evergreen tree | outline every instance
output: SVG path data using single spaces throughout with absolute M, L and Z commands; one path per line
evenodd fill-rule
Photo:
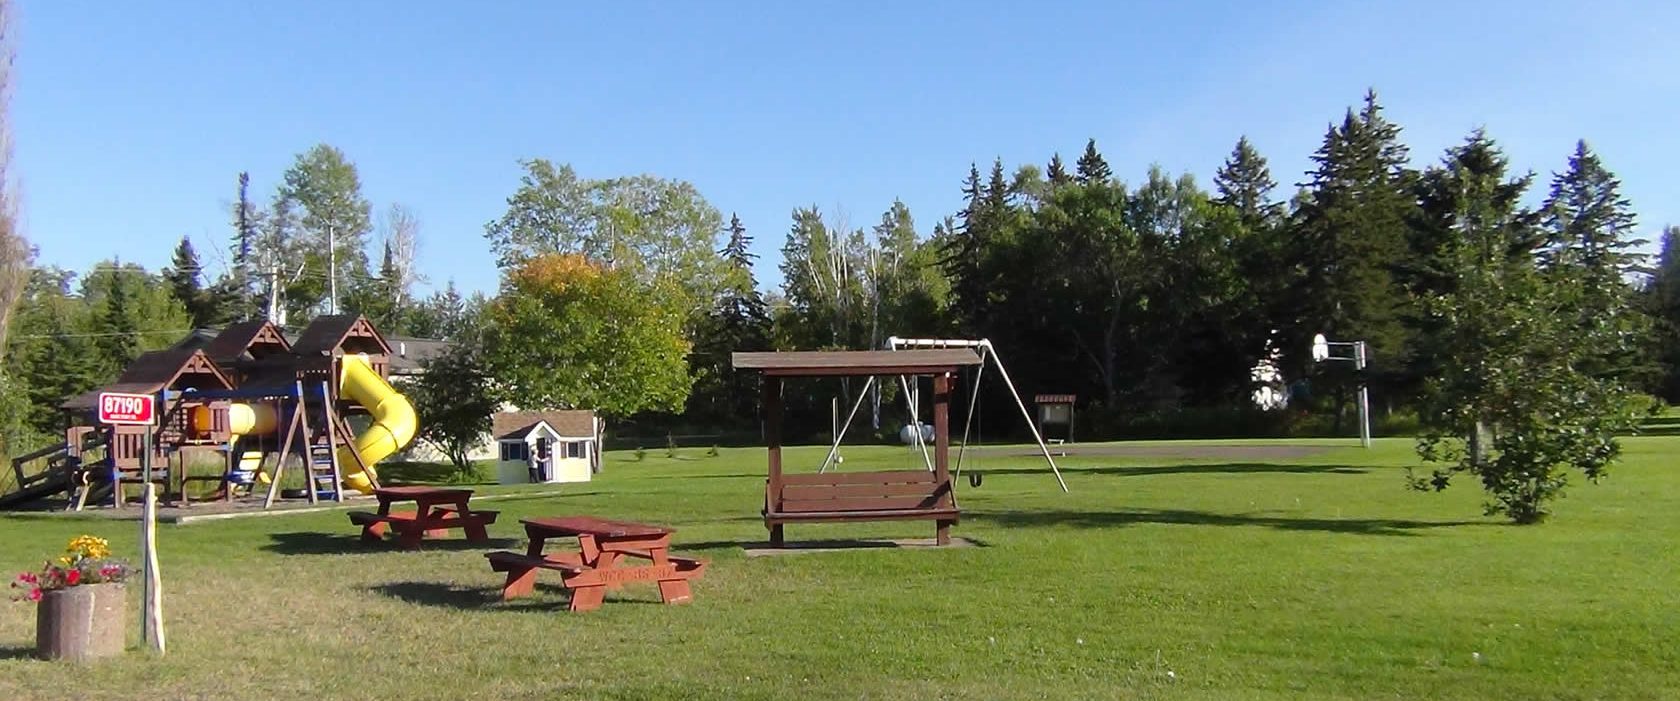
M 1055 153 L 1047 166 L 1047 177 L 1052 186 L 1064 186 L 1074 181 L 1066 170 L 1059 153 Z
M 691 361 L 694 386 L 688 401 L 690 415 L 705 417 L 736 425 L 749 425 L 756 416 L 758 397 L 756 376 L 735 372 L 730 357 L 732 352 L 769 350 L 771 318 L 752 272 L 753 260 L 758 257 L 750 251 L 751 238 L 737 215 L 732 215 L 727 228 L 728 241 L 718 254 L 729 265 L 729 273 L 717 304 L 700 324 Z
M 1403 320 L 1406 300 L 1393 272 L 1407 252 L 1407 223 L 1414 207 L 1406 147 L 1399 142 L 1400 128 L 1384 118 L 1374 92 L 1368 92 L 1360 112 L 1348 111 L 1340 124 L 1331 127 L 1315 156 L 1306 195 L 1295 212 L 1290 235 L 1290 259 L 1305 272 L 1291 299 L 1299 319 L 1285 328 L 1283 347 L 1298 371 L 1305 368 L 1304 354 L 1312 334 L 1322 332 L 1334 339 L 1365 340 L 1371 353 L 1368 380 L 1382 401 L 1409 393 L 1399 387 L 1410 350 Z M 1329 375 L 1345 368 L 1326 368 L 1324 378 L 1335 396 L 1345 401 L 1355 379 L 1345 374 Z
M 1575 265 L 1586 271 L 1589 281 L 1597 286 L 1620 289 L 1620 276 L 1641 260 L 1633 249 L 1648 242 L 1634 237 L 1635 218 L 1631 203 L 1620 193 L 1620 182 L 1583 140 L 1578 142 L 1564 172 L 1554 174 L 1549 195 L 1542 208 L 1547 239 L 1546 262 L 1550 265 Z
M 233 211 L 233 223 L 234 232 L 231 248 L 233 266 L 226 280 L 218 281 L 219 292 L 216 301 L 219 310 L 217 315 L 230 319 L 248 319 L 260 313 L 266 304 L 257 287 L 257 281 L 267 272 L 262 260 L 262 231 L 264 214 L 259 206 L 251 200 L 249 193 L 249 172 L 239 172 L 237 179 L 237 193 Z
M 1234 209 L 1245 226 L 1254 231 L 1274 224 L 1282 214 L 1282 205 L 1269 197 L 1276 184 L 1270 173 L 1267 162 L 1245 136 L 1240 138 L 1231 155 L 1213 177 L 1217 196 L 1215 201 Z
M 970 170 L 961 188 L 965 203 L 954 224 L 945 228 L 939 251 L 939 264 L 951 285 L 951 317 L 956 320 L 962 333 L 974 336 L 986 316 L 986 283 L 981 274 L 983 257 L 987 248 L 987 209 L 983 202 L 987 190 L 982 184 L 977 166 L 971 163 Z
M 174 252 L 171 267 L 165 270 L 163 275 L 169 286 L 171 292 L 192 317 L 192 323 L 195 328 L 205 328 L 213 323 L 207 301 L 206 292 L 200 284 L 201 265 L 188 237 L 183 236 Z
M 1623 278 L 1644 260 L 1634 249 L 1648 242 L 1633 235 L 1636 219 L 1629 201 L 1620 193 L 1620 182 L 1582 140 L 1578 142 L 1564 172 L 1554 174 L 1548 199 L 1542 206 L 1546 245 L 1543 255 L 1544 266 L 1550 275 L 1581 278 L 1585 299 L 1576 323 L 1583 337 L 1606 334 L 1648 337 L 1650 321 L 1632 302 L 1632 289 Z M 1661 371 L 1647 358 L 1620 344 L 1611 344 L 1577 369 L 1601 377 L 1613 377 L 1637 384 L 1653 383 Z
M 1663 231 L 1660 252 L 1650 283 L 1646 291 L 1646 310 L 1653 318 L 1654 329 L 1650 353 L 1662 367 L 1657 393 L 1670 404 L 1680 403 L 1680 227 L 1668 226 Z
M 118 268 L 110 273 L 110 283 L 97 316 L 98 344 L 103 363 L 110 373 L 120 372 L 140 354 L 136 306 L 132 298 L 127 278 L 130 274 Z
M 1083 184 L 1106 182 L 1112 178 L 1112 171 L 1103 156 L 1099 152 L 1093 137 L 1088 142 L 1083 153 L 1076 163 L 1076 180 Z

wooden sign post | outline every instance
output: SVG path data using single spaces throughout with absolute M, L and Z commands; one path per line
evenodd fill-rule
M 152 480 L 153 432 L 149 429 L 144 433 L 141 460 L 142 482 L 141 554 L 143 573 L 142 625 L 142 639 L 161 655 L 166 651 L 162 614 L 162 594 L 156 546 L 156 516 L 157 502 L 156 487 Z M 155 425 L 155 396 L 142 394 L 101 393 L 98 403 L 98 418 L 102 424 Z

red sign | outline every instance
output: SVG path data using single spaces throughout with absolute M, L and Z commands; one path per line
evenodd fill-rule
M 154 396 L 142 394 L 100 393 L 98 404 L 98 421 L 107 424 L 139 424 L 148 425 L 154 423 Z

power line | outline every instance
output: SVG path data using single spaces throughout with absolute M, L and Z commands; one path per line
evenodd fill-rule
M 182 329 L 180 330 L 139 330 L 131 332 L 101 332 L 71 333 L 8 335 L 12 339 L 38 339 L 106 337 L 151 334 L 184 334 L 191 333 L 197 329 Z

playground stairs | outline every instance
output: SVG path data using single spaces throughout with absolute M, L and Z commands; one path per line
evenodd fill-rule
M 80 466 L 79 460 L 71 456 L 68 443 L 59 443 L 12 459 L 12 473 L 6 483 L 4 492 L 0 492 L 0 509 L 13 508 L 64 492 L 69 492 L 76 482 L 75 476 Z M 25 466 L 38 461 L 44 461 L 44 467 L 38 471 L 30 473 Z

